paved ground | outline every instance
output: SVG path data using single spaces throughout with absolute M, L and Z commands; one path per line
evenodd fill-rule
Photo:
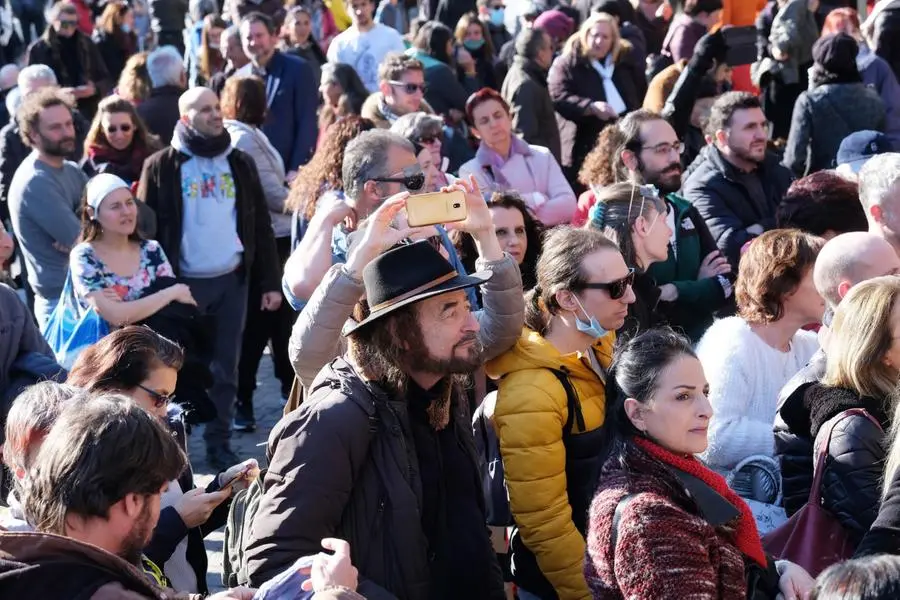
M 241 457 L 257 459 L 261 466 L 265 466 L 265 442 L 272 427 L 281 416 L 283 410 L 280 400 L 280 386 L 274 375 L 270 358 L 266 354 L 261 363 L 257 379 L 258 384 L 254 399 L 254 410 L 257 421 L 257 430 L 253 433 L 235 433 L 232 439 L 232 449 Z M 208 583 L 211 592 L 224 589 L 221 582 L 222 564 L 222 550 L 224 538 L 224 529 L 220 529 L 206 537 L 206 547 L 209 560 Z M 189 452 L 197 486 L 206 487 L 214 474 L 206 464 L 204 443 L 202 437 L 202 426 L 192 432 L 189 442 Z

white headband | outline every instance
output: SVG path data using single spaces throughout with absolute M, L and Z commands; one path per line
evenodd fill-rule
M 86 199 L 87 205 L 93 208 L 96 213 L 101 203 L 109 194 L 118 189 L 124 188 L 131 190 L 126 182 L 117 176 L 106 173 L 100 173 L 89 180 L 86 187 Z

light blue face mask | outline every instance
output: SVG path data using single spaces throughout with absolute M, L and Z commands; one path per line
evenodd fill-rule
M 479 40 L 464 40 L 463 45 L 467 50 L 476 51 L 482 48 L 486 42 L 483 38 Z
M 490 22 L 495 26 L 499 27 L 504 25 L 505 19 L 505 12 L 504 8 L 493 8 L 490 12 Z
M 589 317 L 589 321 L 583 321 L 575 312 L 576 326 L 578 331 L 588 334 L 595 340 L 605 336 L 609 332 L 602 327 L 596 317 L 589 316 L 577 296 L 573 295 L 573 296 L 579 307 L 586 317 Z
M 130 24 L 126 23 L 122 23 L 120 26 L 121 31 L 126 34 L 131 32 L 132 28 Z

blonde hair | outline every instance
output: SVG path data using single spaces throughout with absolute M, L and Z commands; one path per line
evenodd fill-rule
M 589 47 L 587 40 L 590 30 L 596 25 L 603 22 L 609 26 L 612 34 L 612 43 L 610 51 L 614 62 L 617 62 L 625 46 L 621 36 L 616 18 L 606 13 L 595 13 L 588 18 L 574 35 L 570 37 L 565 46 L 564 53 L 576 52 L 583 57 L 588 55 Z
M 828 339 L 826 373 L 821 382 L 826 385 L 847 388 L 862 396 L 877 398 L 888 398 L 894 394 L 898 386 L 898 373 L 883 363 L 882 359 L 892 345 L 891 316 L 900 294 L 900 277 L 884 276 L 863 282 L 853 287 L 837 307 Z

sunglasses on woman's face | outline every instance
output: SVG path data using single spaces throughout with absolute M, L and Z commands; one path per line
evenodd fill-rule
M 635 271 L 632 267 L 625 277 L 609 282 L 603 283 L 599 282 L 582 284 L 582 289 L 595 289 L 606 290 L 609 294 L 611 299 L 616 300 L 622 298 L 625 294 L 629 287 L 633 285 L 635 277 Z
M 437 133 L 435 134 L 430 134 L 422 135 L 419 139 L 419 143 L 425 145 L 429 145 L 436 142 L 443 142 L 443 133 Z
M 147 393 L 151 398 L 154 404 L 155 408 L 159 409 L 167 405 L 174 400 L 174 394 L 170 395 L 162 394 L 138 383 L 138 387 Z
M 131 124 L 124 124 L 120 125 L 110 125 L 105 131 L 110 134 L 114 134 L 120 131 L 123 133 L 129 133 L 133 128 Z
M 394 176 L 373 178 L 372 180 L 378 182 L 390 182 L 402 184 L 406 190 L 415 191 L 421 190 L 425 183 L 425 175 L 419 165 L 408 167 L 402 171 L 403 177 L 398 177 Z

